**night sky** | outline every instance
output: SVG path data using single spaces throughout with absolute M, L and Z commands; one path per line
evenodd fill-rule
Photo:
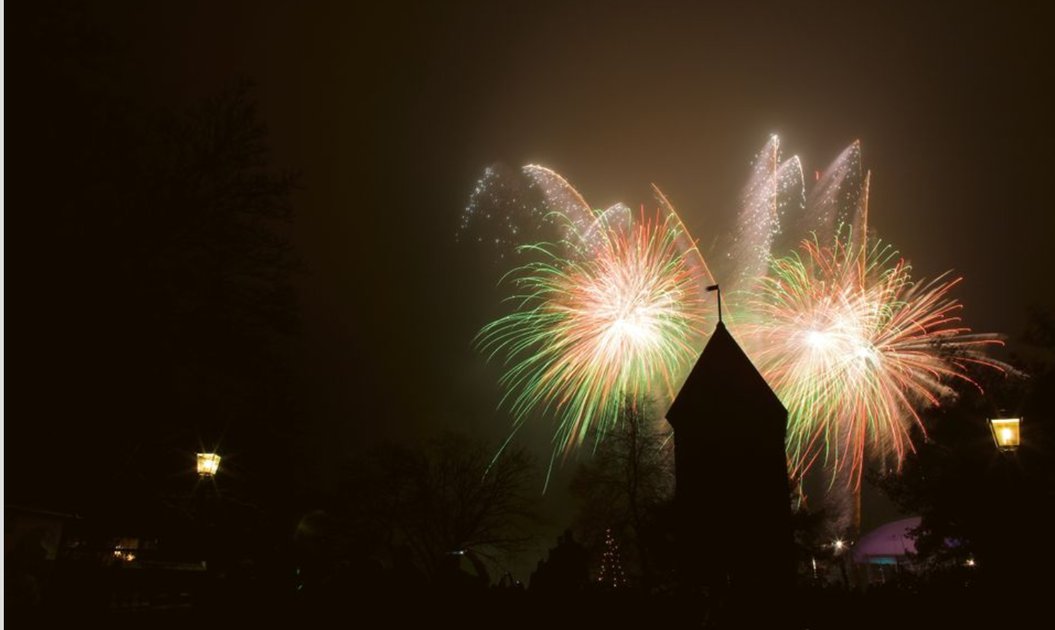
M 419 6 L 243 2 L 99 3 L 88 14 L 123 47 L 130 79 L 160 103 L 179 109 L 243 77 L 254 80 L 262 118 L 268 124 L 274 164 L 303 171 L 302 187 L 294 197 L 293 239 L 304 270 L 296 282 L 302 328 L 292 364 L 307 446 L 318 466 L 384 438 L 400 439 L 455 428 L 496 441 L 508 433 L 508 418 L 496 411 L 498 373 L 469 347 L 475 331 L 497 313 L 493 261 L 456 239 L 459 219 L 475 181 L 489 164 L 543 163 L 563 174 L 596 206 L 651 203 L 649 183 L 662 186 L 703 248 L 730 229 L 752 157 L 772 132 L 781 134 L 786 154 L 800 154 L 808 172 L 825 167 L 851 140 L 861 139 L 865 166 L 872 171 L 871 223 L 912 262 L 917 276 L 932 277 L 951 268 L 967 279 L 958 290 L 969 326 L 1018 336 L 1031 303 L 1054 309 L 1052 172 L 1052 9 L 1039 2 L 976 8 L 970 3 L 905 4 L 784 2 L 739 8 L 732 3 L 423 3 Z M 35 231 L 28 242 L 8 251 L 8 323 L 7 450 L 12 424 L 37 421 L 29 394 L 44 387 L 19 374 L 19 361 L 35 353 L 33 339 L 49 334 L 24 290 L 34 284 L 35 267 L 15 257 L 34 251 L 61 261 L 63 252 L 48 252 L 48 235 Z M 9 177 L 5 202 L 8 240 L 19 235 L 17 215 L 34 196 Z M 524 439 L 544 457 L 547 426 L 527 430 Z M 8 76 L 7 101 L 34 99 Z M 7 48 L 7 67 L 19 63 L 19 51 Z M 19 28 L 19 16 L 8 11 L 7 30 Z M 24 129 L 14 142 L 33 142 Z M 8 163 L 19 158 L 8 145 Z

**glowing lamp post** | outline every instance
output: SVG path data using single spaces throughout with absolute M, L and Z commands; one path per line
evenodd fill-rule
M 197 453 L 197 463 L 196 467 L 198 475 L 202 478 L 212 478 L 217 472 L 221 458 L 217 453 Z
M 1021 418 L 1000 418 L 998 419 L 990 419 L 990 425 L 995 443 L 1001 451 L 1014 451 L 1020 445 L 1020 428 Z

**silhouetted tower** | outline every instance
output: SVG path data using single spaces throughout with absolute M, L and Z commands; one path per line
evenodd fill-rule
M 724 592 L 763 594 L 792 586 L 794 575 L 794 558 L 789 488 L 785 451 L 786 409 L 727 330 L 721 320 L 666 416 L 674 431 L 679 555 L 682 559 L 681 580 L 687 587 L 704 586 Z

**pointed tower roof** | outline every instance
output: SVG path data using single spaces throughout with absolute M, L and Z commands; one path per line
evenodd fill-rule
M 787 413 L 779 399 L 720 320 L 715 330 L 680 391 L 667 412 L 667 420 L 677 431 L 683 424 L 699 422 L 703 411 L 718 409 L 728 409 L 732 404 L 735 408 L 779 415 L 782 423 Z

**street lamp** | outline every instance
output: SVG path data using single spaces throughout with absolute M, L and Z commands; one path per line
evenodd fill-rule
M 221 458 L 217 453 L 197 453 L 197 465 L 196 467 L 198 475 L 202 478 L 212 478 L 217 472 Z
M 1020 445 L 1020 430 L 1021 418 L 995 418 L 989 420 L 992 433 L 995 442 L 998 448 L 1002 451 L 1014 451 Z

